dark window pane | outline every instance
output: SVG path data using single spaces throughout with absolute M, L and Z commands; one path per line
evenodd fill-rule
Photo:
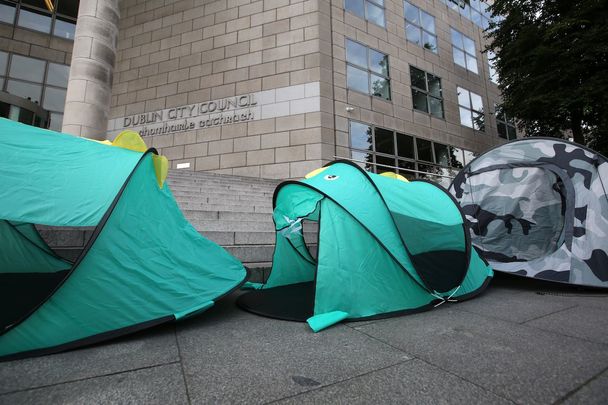
M 53 63 L 49 63 L 46 84 L 48 84 L 60 87 L 67 88 L 69 72 L 70 66 Z
M 497 128 L 498 134 L 501 138 L 508 139 L 507 129 L 505 124 L 501 122 L 497 122 Z
M 15 15 L 15 6 L 9 3 L 10 4 L 4 3 L 0 3 L 0 22 L 11 24 L 13 24 Z
M 415 159 L 414 152 L 413 137 L 405 134 L 398 133 L 396 134 L 397 144 L 397 154 L 401 157 Z
M 375 156 L 377 165 L 376 166 L 376 173 L 391 172 L 395 172 L 395 159 L 396 158 L 377 155 Z
M 44 97 L 43 108 L 54 111 L 63 111 L 65 103 L 66 91 L 65 89 L 59 89 L 50 87 L 46 87 Z
M 421 31 L 419 27 L 408 23 L 406 23 L 406 39 L 411 42 L 421 45 Z
M 441 174 L 442 172 L 441 168 L 432 165 L 418 164 L 418 170 L 421 172 L 425 172 L 423 173 L 417 173 L 418 177 L 419 178 L 426 179 L 437 182 L 440 182 L 441 178 L 442 177 L 432 175 L 435 174 Z
M 78 12 L 79 0 L 59 0 L 57 8 L 57 12 L 64 15 L 75 18 L 77 17 Z
M 382 53 L 370 49 L 370 70 L 385 76 L 389 76 L 388 56 Z
M 57 17 L 54 28 L 53 35 L 64 39 L 73 40 L 75 33 L 75 28 L 76 26 L 74 22 L 68 20 L 64 20 L 59 17 Z
M 1 102 L 0 103 L 0 117 L 5 118 L 9 118 L 9 114 L 11 105 L 7 103 Z
M 443 105 L 443 100 L 432 97 L 429 97 L 430 113 L 434 116 L 442 119 L 444 118 Z
M 395 154 L 394 141 L 393 136 L 393 132 L 385 129 L 379 128 L 375 128 L 375 151 L 379 153 L 383 153 L 393 155 Z
M 428 113 L 427 97 L 426 93 L 424 93 L 414 89 L 412 89 L 413 107 L 414 109 Z
M 21 8 L 19 15 L 18 25 L 22 27 L 30 29 L 47 33 L 50 33 L 51 21 L 51 16 L 45 13 L 38 11 L 32 10 L 28 10 Z
M 413 5 L 408 2 L 404 2 L 404 11 L 406 20 L 415 24 L 416 24 L 420 25 L 419 18 L 419 9 Z
M 516 134 L 516 128 L 513 126 L 507 126 L 508 134 L 508 139 L 511 140 L 516 139 L 517 135 Z
M 9 75 L 12 78 L 22 79 L 42 84 L 44 77 L 45 62 L 41 60 L 22 56 L 13 54 L 11 61 L 11 65 Z
M 352 66 L 347 66 L 347 87 L 354 90 L 369 94 L 368 73 Z
M 34 121 L 34 112 L 27 110 L 23 108 L 20 108 L 18 120 L 21 123 L 32 125 Z
M 39 85 L 24 82 L 15 80 L 8 80 L 7 87 L 7 92 L 26 99 L 39 103 L 40 101 L 42 87 Z
M 370 150 L 371 152 L 372 148 L 371 127 L 360 123 L 351 121 L 350 124 L 350 129 L 351 147 L 355 149 Z
M 397 166 L 403 170 L 398 170 L 398 174 L 399 174 L 405 177 L 409 180 L 413 180 L 416 176 L 415 172 L 411 170 L 415 170 L 415 164 L 414 162 L 399 160 Z
M 364 5 L 364 1 L 362 0 L 345 0 L 345 9 L 364 19 L 365 17 Z
M 442 96 L 441 79 L 439 77 L 429 74 L 428 75 L 428 90 L 430 94 L 436 97 L 441 98 Z
M 438 143 L 434 143 L 435 159 L 435 163 L 436 163 L 443 166 L 448 166 L 450 161 L 449 154 L 449 149 L 447 145 L 445 145 Z
M 372 74 L 371 77 L 372 95 L 380 97 L 390 101 L 390 84 L 389 80 L 379 76 Z
M 431 146 L 431 142 L 428 140 L 417 138 L 416 140 L 418 155 L 418 159 L 430 162 L 433 162 L 433 159 Z
M 422 90 L 427 90 L 425 72 L 421 70 L 411 66 L 410 67 L 411 86 L 416 87 Z
M 32 5 L 33 6 L 47 10 L 47 7 L 44 0 L 21 0 L 22 4 Z
M 347 40 L 346 43 L 346 58 L 347 62 L 359 65 L 360 66 L 366 68 L 368 67 L 367 54 L 367 48 L 360 44 L 353 41 Z
M 376 6 L 371 3 L 367 2 L 366 5 L 367 13 L 367 17 L 368 21 L 380 26 L 384 27 L 385 23 L 384 22 L 384 9 Z

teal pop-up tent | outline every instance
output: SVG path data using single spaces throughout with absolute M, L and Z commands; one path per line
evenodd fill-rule
M 343 320 L 356 320 L 400 314 L 428 309 L 447 301 L 458 301 L 473 297 L 484 289 L 492 277 L 492 271 L 472 247 L 461 211 L 449 193 L 439 185 L 424 181 L 406 181 L 368 173 L 350 162 L 337 161 L 303 181 L 287 181 L 278 186 L 274 196 L 274 219 L 276 227 L 276 245 L 271 273 L 265 285 L 252 285 L 256 289 L 239 297 L 238 304 L 244 309 L 261 315 L 290 320 L 307 321 L 313 330 L 317 331 Z M 316 258 L 308 251 L 302 231 L 302 219 L 319 222 L 318 251 Z
M 203 238 L 184 218 L 164 180 L 167 170 L 167 161 L 152 150 L 145 151 L 145 145 L 135 132 L 120 138 L 112 144 L 95 142 L 0 119 L 0 360 L 50 353 L 92 343 L 191 315 L 209 308 L 220 297 L 241 285 L 247 274 L 242 264 L 217 245 Z M 56 256 L 39 235 L 33 224 L 67 227 L 96 227 L 81 256 L 73 263 Z

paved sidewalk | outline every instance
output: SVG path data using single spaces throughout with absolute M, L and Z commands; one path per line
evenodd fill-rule
M 499 274 L 485 295 L 465 303 L 444 305 L 430 312 L 375 321 L 342 324 L 314 335 L 305 324 L 273 320 L 243 312 L 234 306 L 235 293 L 206 313 L 182 323 L 164 326 L 104 344 L 60 354 L 0 364 L 0 404 L 109 403 L 179 404 L 186 403 L 369 403 L 538 403 L 608 403 L 608 292 L 562 287 Z

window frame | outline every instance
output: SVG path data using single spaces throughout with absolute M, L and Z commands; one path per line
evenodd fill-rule
M 438 37 L 436 31 L 435 16 L 423 10 L 419 7 L 406 0 L 403 1 L 404 7 L 405 33 L 405 37 L 408 42 L 414 43 L 424 49 L 432 52 L 438 55 Z M 407 28 L 408 24 L 409 24 L 417 28 L 420 34 L 420 44 L 410 40 L 407 35 Z M 417 9 L 419 24 L 417 24 L 407 19 L 407 13 L 405 12 L 406 4 L 413 8 Z M 433 27 L 436 32 L 431 32 L 425 29 L 422 25 L 422 13 L 423 13 L 429 16 L 433 19 Z M 425 46 L 422 40 L 424 32 L 431 36 L 435 39 L 435 49 L 431 49 Z
M 483 104 L 483 97 L 480 95 L 462 87 L 457 86 L 457 94 L 459 111 L 460 121 L 461 125 L 479 132 L 486 132 L 487 123 L 485 114 L 485 110 Z M 471 117 L 472 126 L 468 126 L 462 122 L 461 109 L 464 109 L 468 111 Z M 473 94 L 480 98 L 482 105 L 482 110 L 477 110 L 473 109 L 473 99 L 472 94 Z M 462 105 L 460 102 L 460 94 L 461 90 L 467 92 L 468 98 L 469 106 Z M 483 116 L 483 124 L 480 128 L 476 128 L 474 112 Z
M 355 12 L 351 9 L 347 8 L 347 0 L 343 0 L 344 11 L 352 14 L 362 19 L 386 30 L 386 8 L 383 0 L 381 4 L 376 0 L 363 0 L 363 7 L 364 15 L 362 16 Z M 374 6 L 382 9 L 382 19 L 383 25 L 379 25 L 374 22 L 368 18 L 368 12 L 367 3 L 371 3 Z
M 438 76 L 427 72 L 412 65 L 410 65 L 410 85 L 412 93 L 412 109 L 421 113 L 424 113 L 436 118 L 439 119 L 445 120 L 445 112 L 444 97 L 442 83 L 442 79 Z M 414 107 L 414 91 L 418 91 L 425 94 L 426 96 L 427 111 L 420 110 Z M 412 69 L 415 69 L 419 71 L 424 73 L 425 77 L 425 81 L 426 89 L 421 89 L 413 84 L 412 79 Z M 433 76 L 439 80 L 441 96 L 441 99 L 431 94 L 429 90 L 429 75 Z M 440 101 L 441 107 L 442 115 L 440 118 L 431 112 L 431 105 L 429 97 Z
M 389 55 L 376 49 L 370 47 L 362 43 L 345 37 L 345 42 L 346 84 L 346 89 L 350 91 L 355 91 L 358 93 L 363 94 L 383 100 L 388 102 L 392 102 L 391 80 L 390 77 L 391 70 L 390 69 Z M 348 86 L 348 67 L 350 66 L 361 71 L 365 71 L 367 75 L 367 84 L 368 92 L 364 93 L 357 89 L 354 89 Z M 348 60 L 348 43 L 349 41 L 365 48 L 366 50 L 366 58 L 367 66 L 363 66 Z M 371 69 L 370 56 L 370 50 L 386 56 L 387 64 L 387 75 L 375 71 Z M 388 98 L 386 98 L 373 94 L 372 89 L 372 75 L 375 75 L 384 79 L 388 84 Z
M 457 65 L 474 74 L 479 75 L 479 65 L 477 55 L 477 45 L 474 39 L 467 36 L 461 32 L 457 30 L 450 26 L 450 37 L 452 45 L 453 62 Z M 455 48 L 464 54 L 465 64 L 464 66 L 456 62 L 456 56 Z M 475 54 L 471 54 L 466 50 L 466 46 L 464 44 L 465 38 L 473 42 Z M 463 48 L 461 48 L 454 43 L 454 32 L 461 36 L 463 39 Z M 469 56 L 475 59 L 475 72 L 469 68 L 469 64 L 467 56 Z
M 64 22 L 73 24 L 75 30 L 77 19 L 77 14 L 75 17 L 64 14 L 58 12 L 58 5 L 61 0 L 52 0 L 53 10 L 51 11 L 45 8 L 38 7 L 34 5 L 23 3 L 23 0 L 3 0 L 2 3 L 14 7 L 14 11 L 12 23 L 0 21 L 0 24 L 5 24 L 13 26 L 15 28 L 36 32 L 69 41 L 74 41 L 74 38 L 66 38 L 55 34 L 56 22 L 59 20 Z M 39 14 L 50 19 L 49 30 L 48 31 L 43 31 L 28 27 L 19 24 L 20 18 L 22 11 Z

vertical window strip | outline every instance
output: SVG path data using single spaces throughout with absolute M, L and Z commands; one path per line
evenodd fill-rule
M 455 63 L 476 74 L 478 74 L 478 70 L 476 52 L 476 47 L 475 43 L 471 38 L 452 28 L 451 31 L 453 58 Z
M 405 19 L 405 31 L 407 40 L 435 53 L 438 53 L 437 42 L 437 38 L 435 28 L 435 18 L 431 15 L 423 11 L 409 2 L 404 1 Z
M 443 119 L 444 115 L 443 96 L 441 83 L 441 79 L 438 77 L 415 67 L 410 66 L 410 75 L 412 91 L 413 108 L 417 110 L 429 113 L 435 117 Z
M 457 87 L 460 119 L 461 124 L 479 131 L 485 131 L 485 118 L 482 98 L 477 94 L 460 87 Z
M 390 69 L 388 59 L 388 55 L 370 48 L 364 45 L 346 38 L 347 88 L 374 96 L 389 100 L 391 99 L 390 90 Z

